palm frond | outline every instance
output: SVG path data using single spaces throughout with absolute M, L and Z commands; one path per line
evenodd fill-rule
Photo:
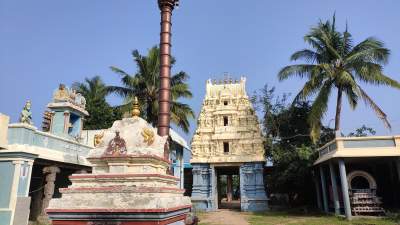
M 290 77 L 295 76 L 302 78 L 306 77 L 309 78 L 311 77 L 311 72 L 316 66 L 317 65 L 307 64 L 300 64 L 296 65 L 293 65 L 287 66 L 281 69 L 278 74 L 278 77 L 280 81 L 287 79 Z
M 386 128 L 391 129 L 391 125 L 388 120 L 387 117 L 387 116 L 381 108 L 374 102 L 370 96 L 368 96 L 366 92 L 359 86 L 358 87 L 359 93 L 362 99 L 363 99 L 367 106 L 371 107 L 374 111 L 377 116 L 384 124 Z

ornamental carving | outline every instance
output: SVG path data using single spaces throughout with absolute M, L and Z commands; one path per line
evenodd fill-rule
M 148 146 L 152 144 L 153 144 L 154 140 L 154 131 L 152 129 L 148 128 L 144 128 L 141 133 L 141 134 L 143 138 L 145 143 L 147 143 Z
M 239 81 L 231 79 L 227 79 L 220 81 L 214 81 L 208 80 L 206 84 L 206 93 L 198 119 L 197 124 L 197 128 L 191 144 L 193 156 L 191 162 L 194 163 L 210 163 L 233 162 L 250 162 L 265 161 L 263 140 L 259 123 L 251 103 L 245 89 L 246 78 L 242 77 Z
M 127 151 L 125 140 L 122 138 L 120 136 L 118 131 L 116 131 L 115 136 L 109 143 L 105 153 L 105 155 L 114 156 L 122 155 L 126 155 Z
M 83 109 L 85 109 L 86 105 L 86 100 L 83 96 L 82 94 L 76 92 L 76 90 L 72 89 L 70 89 L 63 84 L 60 84 L 58 89 L 54 92 L 53 96 L 53 100 L 55 103 L 64 102 L 68 102 L 79 107 Z
M 94 137 L 94 147 L 99 147 L 103 141 L 104 133 L 104 131 L 99 134 L 95 134 Z

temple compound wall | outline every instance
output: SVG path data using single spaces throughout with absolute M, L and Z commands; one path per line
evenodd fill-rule
M 192 202 L 195 208 L 199 210 L 211 211 L 217 209 L 221 203 L 221 196 L 219 196 L 219 175 L 227 175 L 228 179 L 228 186 L 232 184 L 232 174 L 236 174 L 239 178 L 240 182 L 240 207 L 242 211 L 259 211 L 267 209 L 267 199 L 264 186 L 263 176 L 263 172 L 265 161 L 263 141 L 258 120 L 245 89 L 245 85 L 246 79 L 242 77 L 239 82 L 228 79 L 219 82 L 208 80 L 206 84 L 206 93 L 198 120 L 198 126 L 191 143 L 193 156 L 191 162 L 193 169 L 193 179 Z M 228 193 L 232 191 L 232 187 L 228 187 Z

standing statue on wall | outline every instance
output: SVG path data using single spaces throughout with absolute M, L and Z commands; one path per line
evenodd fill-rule
M 30 125 L 33 125 L 32 118 L 31 105 L 31 101 L 28 100 L 25 104 L 25 105 L 22 111 L 21 112 L 20 119 L 18 120 L 22 123 L 26 123 Z

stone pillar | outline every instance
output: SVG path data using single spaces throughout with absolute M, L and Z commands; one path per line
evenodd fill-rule
M 195 210 L 202 211 L 209 211 L 214 210 L 214 200 L 212 194 L 213 193 L 212 188 L 212 175 L 211 170 L 209 164 L 192 164 L 193 168 L 192 171 L 193 175 L 193 179 L 192 198 L 191 196 L 193 206 Z
M 343 159 L 341 159 L 337 162 L 339 162 L 339 169 L 341 181 L 341 185 L 343 196 L 344 207 L 345 211 L 345 215 L 348 220 L 350 220 L 352 215 L 351 213 L 351 209 L 349 197 L 348 186 L 346 169 L 345 164 Z
M 184 174 L 184 150 L 185 150 L 183 147 L 182 152 L 180 160 L 180 173 L 181 177 L 180 182 L 180 186 L 183 190 L 184 188 L 184 177 L 185 179 Z
M 49 203 L 53 196 L 55 188 L 56 175 L 60 172 L 60 169 L 58 167 L 54 166 L 50 166 L 48 167 L 44 167 L 43 169 L 43 173 L 46 177 L 46 183 L 44 187 L 44 192 L 43 190 L 44 196 L 42 202 L 41 216 L 46 216 L 46 212 L 45 211 L 46 209 L 49 205 Z
M 398 181 L 400 182 L 400 158 L 398 158 L 395 163 L 396 163 L 396 166 L 398 178 L 399 180 Z
M 318 209 L 322 210 L 321 194 L 320 189 L 320 185 L 317 178 L 315 177 L 314 176 L 314 181 L 317 197 L 317 203 Z
M 67 134 L 68 134 L 70 122 L 70 113 L 68 110 L 64 112 L 64 133 Z
M 325 176 L 322 165 L 319 166 L 320 173 L 321 185 L 322 189 L 323 205 L 324 212 L 328 213 L 328 206 L 327 193 L 326 184 L 325 180 L 326 182 Z
M 227 191 L 226 189 L 227 193 L 227 202 L 231 202 L 232 200 L 233 195 L 232 192 L 232 175 L 227 175 Z
M 332 188 L 333 194 L 334 206 L 335 210 L 335 214 L 338 215 L 340 214 L 340 205 L 338 195 L 337 185 L 336 178 L 336 173 L 334 168 L 333 165 L 332 161 L 329 162 L 330 175 Z
M 240 182 L 241 204 L 241 211 L 264 211 L 268 209 L 268 205 L 267 198 L 264 185 L 263 173 L 264 167 L 264 163 L 258 162 L 253 163 L 245 163 L 240 166 Z

